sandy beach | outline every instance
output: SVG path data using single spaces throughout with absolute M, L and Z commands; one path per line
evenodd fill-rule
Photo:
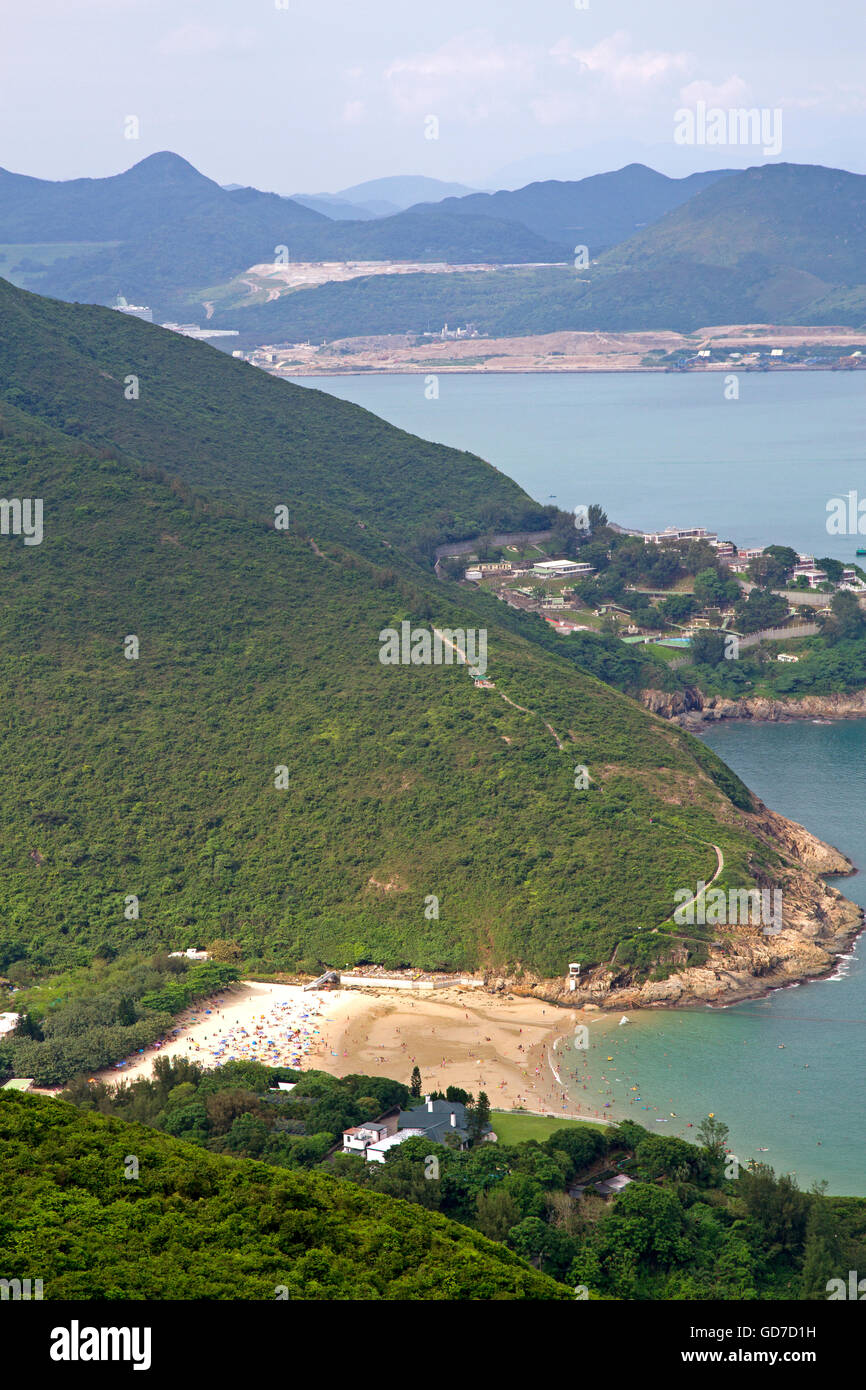
M 423 1092 L 458 1086 L 476 1095 L 484 1089 L 493 1108 L 596 1119 L 605 1119 L 604 1102 L 588 1091 L 585 1101 L 572 1100 L 560 1080 L 561 1068 L 555 1049 L 560 1040 L 572 1036 L 577 1025 L 602 1021 L 598 1013 L 563 1008 L 531 997 L 492 995 L 473 990 L 448 989 L 418 998 L 396 991 L 343 992 L 323 1026 L 321 1042 L 312 1047 L 307 1064 L 340 1075 L 354 1072 L 391 1077 L 408 1082 L 415 1064 L 420 1068 Z
M 94 1079 L 110 1082 L 130 1081 L 149 1076 L 156 1056 L 187 1057 L 208 1069 L 240 1056 L 272 1065 L 324 1070 L 339 1076 L 351 1073 L 386 1076 L 408 1083 L 415 1064 L 420 1068 L 424 1092 L 458 1086 L 476 1095 L 484 1089 L 494 1108 L 589 1118 L 604 1118 L 603 1101 L 590 1090 L 584 1102 L 570 1099 L 562 1080 L 556 1047 L 582 1023 L 590 1028 L 604 1017 L 595 1012 L 567 1009 L 529 997 L 493 995 L 474 990 L 448 989 L 421 996 L 385 989 L 304 992 L 299 986 L 246 981 L 178 1017 L 175 1031 L 164 1044 L 128 1059 L 125 1064 L 94 1073 Z
M 170 1038 L 160 1046 L 149 1048 L 120 1065 L 96 1072 L 92 1078 L 106 1082 L 131 1081 L 150 1076 L 155 1057 L 187 1057 L 206 1068 L 234 1059 L 250 1059 L 274 1066 L 304 1067 L 304 1060 L 316 1046 L 322 1048 L 323 1030 L 340 1005 L 339 995 L 305 991 L 299 986 L 244 981 L 241 985 L 198 1004 L 178 1017 Z

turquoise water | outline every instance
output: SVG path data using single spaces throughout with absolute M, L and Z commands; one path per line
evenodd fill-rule
M 533 497 L 566 507 L 599 500 L 619 523 L 650 530 L 670 524 L 703 525 L 746 546 L 781 541 L 811 552 L 851 558 L 859 541 L 825 534 L 826 500 L 859 486 L 866 495 L 862 458 L 866 405 L 863 377 L 843 374 L 742 375 L 740 401 L 724 402 L 721 378 L 695 376 L 439 376 L 440 400 L 425 400 L 423 378 L 389 376 L 302 380 L 362 405 L 424 437 L 476 451 L 520 482 Z M 730 1126 L 732 1151 L 744 1161 L 753 1156 L 796 1175 L 804 1187 L 825 1178 L 831 1192 L 866 1195 L 866 1107 L 862 1106 L 866 1043 L 866 969 L 859 944 L 829 979 L 778 991 L 766 998 L 730 1008 L 630 1013 L 628 1026 L 605 1014 L 591 1023 L 589 1051 L 557 1052 L 559 1073 L 585 1114 L 628 1115 L 651 1129 L 693 1138 L 695 1127 L 710 1110 Z M 705 739 L 768 805 L 807 826 L 866 870 L 866 721 L 837 723 L 735 724 L 712 727 Z M 866 872 L 837 881 L 846 895 L 866 907 Z
M 712 1111 L 731 1128 L 730 1148 L 741 1159 L 758 1158 L 780 1171 L 795 1172 L 802 1186 L 826 1178 L 831 1193 L 866 1195 L 866 1110 L 863 1105 L 863 1076 L 866 1065 L 866 968 L 860 942 L 829 978 L 776 991 L 766 998 L 723 1009 L 630 1012 L 628 1027 L 608 1015 L 590 1025 L 590 1050 L 564 1055 L 563 1079 L 586 1113 L 628 1116 L 652 1129 L 689 1138 L 705 1115 Z M 735 724 L 713 728 L 705 740 L 769 804 L 843 850 L 855 864 L 866 867 L 866 721 L 828 723 Z M 848 897 L 866 907 L 866 873 L 834 881 Z
M 474 451 L 519 482 L 534 498 L 567 508 L 599 501 L 617 523 L 645 530 L 700 524 L 745 547 L 780 542 L 816 555 L 851 560 L 862 538 L 827 536 L 827 500 L 857 488 L 866 497 L 862 444 L 866 433 L 866 376 L 850 372 L 741 373 L 739 401 L 724 400 L 724 374 L 439 375 L 439 399 L 426 400 L 424 375 L 299 378 L 298 382 L 355 402 L 422 437 Z

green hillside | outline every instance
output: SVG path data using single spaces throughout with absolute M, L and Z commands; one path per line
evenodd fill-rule
M 862 237 L 866 223 L 866 176 L 816 166 L 775 164 L 735 173 L 711 185 L 651 226 L 602 256 L 582 290 L 576 283 L 566 296 L 553 291 L 522 304 L 509 318 L 511 331 L 531 333 L 562 329 L 671 329 L 685 332 L 711 324 L 742 322 L 860 325 L 866 317 L 866 254 Z
M 4 1198 L 0 1232 L 4 1278 L 42 1278 L 44 1299 L 302 1299 L 306 1300 L 568 1298 L 571 1293 L 503 1247 L 440 1215 L 321 1173 L 287 1171 L 262 1163 L 211 1155 L 152 1129 L 81 1112 L 57 1099 L 0 1092 L 0 1140 L 4 1155 Z M 138 1160 L 138 1177 L 128 1179 L 130 1153 Z
M 234 347 L 286 341 L 319 341 L 366 335 L 439 331 L 445 322 L 452 326 L 472 323 L 483 335 L 495 336 L 508 332 L 514 316 L 523 312 L 523 306 L 548 296 L 556 299 L 568 296 L 579 273 L 569 266 L 507 267 L 491 271 L 401 274 L 366 276 L 295 291 L 261 304 L 215 304 L 214 327 L 230 327 L 239 331 L 239 338 L 226 340 Z
M 217 352 L 109 311 L 51 303 L 2 286 L 0 458 L 7 497 L 44 498 L 44 540 L 36 547 L 8 535 L 0 540 L 0 681 L 5 767 L 0 790 L 0 973 L 23 960 L 36 970 L 86 964 L 101 941 L 139 952 L 230 936 L 257 969 L 284 969 L 311 959 L 336 964 L 365 960 L 453 967 L 522 964 L 558 975 L 568 960 L 605 961 L 621 942 L 639 974 L 682 954 L 682 944 L 644 930 L 668 918 L 676 889 L 710 875 L 720 843 L 731 882 L 745 881 L 773 859 L 737 810 L 749 797 L 710 752 L 535 640 L 537 624 L 435 576 L 422 561 L 436 535 L 540 515 L 517 486 L 475 456 L 423 443 L 347 403 L 277 381 Z M 494 690 L 479 690 L 461 665 L 382 665 L 379 633 L 406 620 L 419 627 L 485 627 Z M 273 529 L 274 506 L 286 503 L 292 514 L 288 532 Z M 123 400 L 129 372 L 140 373 L 140 400 Z M 577 763 L 590 767 L 591 791 L 574 790 Z M 140 899 L 139 918 L 123 915 L 127 896 Z M 139 638 L 138 659 L 123 656 L 129 635 Z M 431 894 L 439 900 L 439 918 L 424 912 Z

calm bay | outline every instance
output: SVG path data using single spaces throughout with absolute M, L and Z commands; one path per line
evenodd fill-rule
M 862 446 L 866 433 L 866 392 L 859 374 L 804 372 L 741 375 L 739 401 L 725 401 L 722 375 L 439 375 L 439 399 L 426 399 L 424 376 L 303 377 L 298 384 L 328 391 L 425 438 L 472 450 L 518 481 L 534 497 L 566 507 L 599 501 L 616 522 L 646 530 L 672 525 L 702 525 L 741 545 L 790 544 L 802 551 L 849 560 L 860 540 L 828 536 L 826 501 L 861 485 L 866 496 Z M 728 1008 L 630 1013 L 627 1026 L 609 1014 L 592 1022 L 589 1049 L 556 1054 L 563 1084 L 587 1114 L 630 1117 L 651 1128 L 689 1138 L 710 1111 L 729 1125 L 731 1150 L 743 1161 L 754 1158 L 796 1175 L 803 1187 L 824 1178 L 831 1193 L 866 1195 L 866 1109 L 862 1104 L 866 1041 L 866 969 L 859 943 L 830 977 Z M 733 724 L 714 726 L 703 737 L 766 803 L 844 851 L 861 870 L 866 864 L 866 721 L 829 723 Z M 837 881 L 844 894 L 866 907 L 866 874 Z

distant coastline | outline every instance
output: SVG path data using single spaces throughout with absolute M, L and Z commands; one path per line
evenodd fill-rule
M 414 333 L 347 336 L 316 345 L 309 342 L 252 344 L 237 350 L 245 360 L 277 376 L 336 376 L 462 374 L 469 375 L 506 374 L 549 375 L 645 373 L 654 374 L 742 374 L 802 371 L 858 371 L 866 368 L 866 332 L 839 326 L 825 327 L 733 324 L 705 327 L 688 334 L 669 330 L 558 331 L 544 334 L 491 337 L 467 336 L 427 336 L 422 340 Z

